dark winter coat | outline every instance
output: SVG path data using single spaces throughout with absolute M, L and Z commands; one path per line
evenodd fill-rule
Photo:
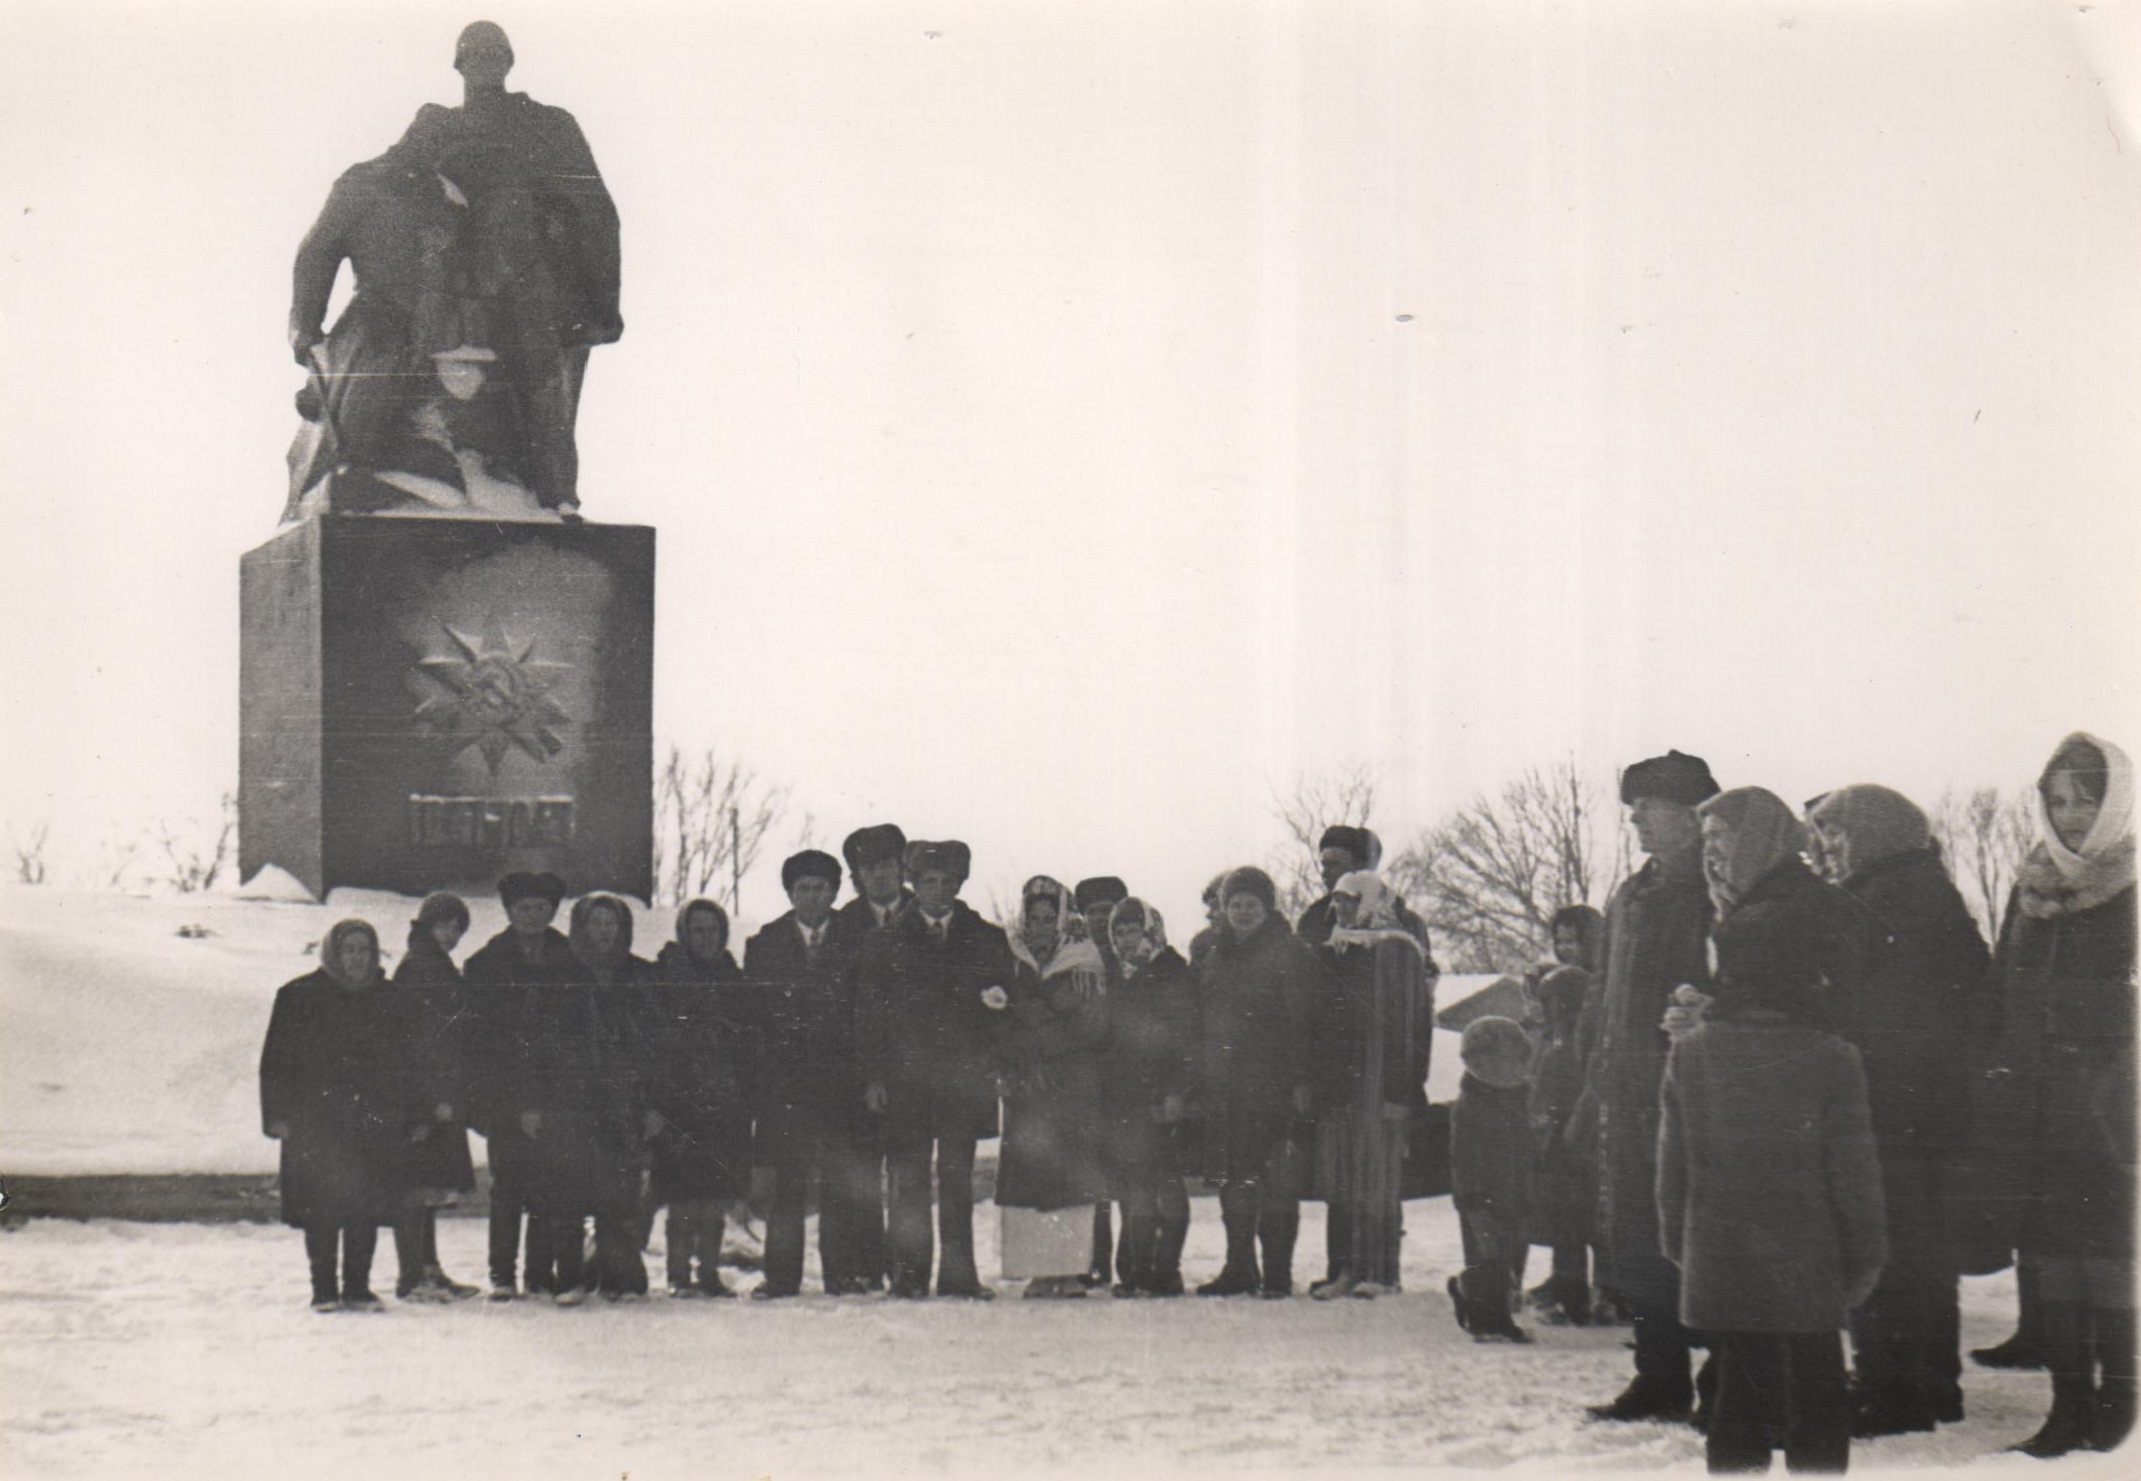
M 1525 1087 L 1496 1088 L 1466 1073 L 1450 1115 L 1451 1190 L 1453 1205 L 1460 1214 L 1490 1214 L 1500 1232 L 1520 1237 L 1525 1226 L 1532 1157 Z
M 1617 888 L 1605 911 L 1605 977 L 1597 1046 L 1589 1064 L 1587 1102 L 1597 1116 L 1601 1196 L 1599 1233 L 1608 1250 L 1613 1286 L 1631 1301 L 1662 1305 L 1669 1297 L 1674 1277 L 1659 1250 L 1655 1196 L 1659 1092 L 1669 1043 L 1660 1023 L 1677 986 L 1705 987 L 1708 981 L 1708 936 L 1713 908 L 1702 877 L 1700 848 L 1691 848 L 1670 861 L 1652 858 Z
M 1425 1088 L 1434 1031 L 1433 989 L 1435 976 L 1424 954 L 1395 939 L 1340 951 L 1324 948 L 1328 984 L 1312 1030 L 1319 1109 L 1353 1109 L 1379 1114 L 1383 1104 L 1403 1105 L 1414 1116 L 1426 1112 Z
M 996 1025 L 980 994 L 989 986 L 1009 987 L 1016 969 L 1004 932 L 960 902 L 955 902 L 944 943 L 937 940 L 916 908 L 864 938 L 856 976 L 857 1059 L 865 1083 L 883 1084 L 888 1096 L 882 1131 L 890 1144 L 946 1136 L 993 1137 L 997 1132 Z
M 398 1010 L 384 983 L 352 991 L 323 968 L 283 986 L 277 993 L 259 1064 L 263 1130 L 273 1136 L 280 1127 L 281 1218 L 290 1225 L 390 1223 L 404 1184 L 411 1086 Z
M 773 1166 L 830 1136 L 851 1137 L 867 1129 L 863 1085 L 855 1048 L 854 976 L 864 936 L 877 929 L 865 902 L 862 920 L 843 912 L 831 917 L 815 957 L 808 952 L 793 912 L 785 914 L 751 937 L 746 946 L 745 970 L 754 1020 L 758 1027 L 756 1114 L 759 1164 Z
M 1582 1048 L 1582 1003 L 1595 1003 L 1598 994 L 1592 974 L 1582 972 L 1576 1010 L 1548 1014 L 1532 1060 L 1527 1106 L 1534 1153 L 1532 1190 L 1527 1237 L 1533 1243 L 1560 1247 L 1590 1242 L 1594 1230 L 1598 1189 L 1597 1165 L 1591 1140 L 1567 1135 L 1581 1100 L 1586 1071 Z
M 1713 1016 L 1674 1046 L 1664 1081 L 1656 1195 L 1662 1249 L 1682 1270 L 1680 1318 L 1691 1329 L 1737 1332 L 1806 1332 L 1839 1330 L 1849 1310 L 1871 1291 L 1887 1255 L 1882 1186 L 1860 1055 L 1841 1038 L 1766 1010 L 1741 1015 L 1713 1007 Z
M 530 1208 L 558 1214 L 584 1213 L 634 1204 L 646 1153 L 645 1120 L 659 1093 L 657 1049 L 646 992 L 653 969 L 650 963 L 630 956 L 616 982 L 599 986 L 587 972 L 567 985 L 530 989 L 524 1019 L 525 1058 L 508 1108 L 517 1122 L 520 1113 L 535 1110 L 542 1120 L 530 1144 L 525 1187 Z
M 1047 1210 L 1097 1202 L 1108 1195 L 1100 1157 L 1102 1138 L 1101 1095 L 1102 1051 L 1108 1032 L 1105 969 L 1094 954 L 1096 971 L 1068 971 L 1046 976 L 1029 961 L 1019 960 L 1002 1015 L 1000 1046 L 1004 1091 L 1004 1117 L 996 1197 L 999 1206 Z
M 577 980 L 580 969 L 564 934 L 552 928 L 541 933 L 542 951 L 531 961 L 508 927 L 469 957 L 463 968 L 463 981 L 471 1014 L 468 1038 L 464 1041 L 468 1122 L 486 1136 L 495 1172 L 502 1152 L 509 1157 L 523 1140 L 513 1108 L 526 1099 L 521 1080 L 527 1069 L 527 1012 L 532 990 L 569 986 Z
M 1101 1082 L 1104 1152 L 1111 1179 L 1141 1183 L 1178 1174 L 1177 1127 L 1157 1119 L 1167 1097 L 1180 1096 L 1186 1106 L 1195 1089 L 1201 1025 L 1197 983 L 1189 963 L 1170 945 L 1137 971 L 1120 977 L 1107 998 L 1108 1037 L 1102 1053 Z
M 1259 1177 L 1275 1147 L 1296 1129 L 1295 1088 L 1312 1085 L 1315 1069 L 1311 1031 L 1320 1004 L 1328 992 L 1328 971 L 1315 949 L 1300 940 L 1282 918 L 1273 913 L 1257 931 L 1245 939 L 1221 929 L 1201 961 L 1201 1031 L 1199 1100 L 1202 1170 L 1216 1180 L 1244 1180 Z
M 750 1079 L 757 1056 L 743 976 L 725 949 L 710 966 L 694 961 L 682 943 L 674 940 L 663 947 L 645 993 L 651 1062 L 647 1096 L 664 1123 L 651 1143 L 651 1202 L 660 1204 L 733 1199 L 748 1191 L 752 1156 L 752 1109 Z
M 1983 1086 L 1985 1135 L 1990 1139 L 2010 1246 L 2043 1257 L 2133 1258 L 2136 1179 L 2136 894 L 2130 886 L 2101 905 L 2069 914 L 2036 916 L 2022 908 L 2019 893 L 2010 899 L 1994 961 L 1994 1050 Z
M 472 1014 L 460 975 L 447 953 L 420 938 L 412 943 L 393 975 L 390 989 L 406 1044 L 406 1071 L 410 1080 L 409 1133 L 404 1178 L 411 1188 L 450 1192 L 469 1192 L 475 1185 L 467 1134 L 465 1044 L 472 1026 Z M 435 1114 L 440 1105 L 453 1107 L 454 1115 L 442 1123 Z
M 1739 1005 L 1771 1007 L 1796 1020 L 1852 1040 L 1858 1034 L 1865 975 L 1881 930 L 1878 921 L 1851 896 L 1819 879 L 1796 854 L 1783 860 L 1754 883 L 1713 928 L 1716 994 Z

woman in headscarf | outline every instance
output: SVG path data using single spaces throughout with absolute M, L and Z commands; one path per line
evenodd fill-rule
M 1679 1320 L 1708 1335 L 1717 1366 L 1717 1391 L 1705 1430 L 1711 1473 L 1765 1470 L 1780 1438 L 1790 1470 L 1841 1471 L 1847 1468 L 1852 1422 L 1840 1335 L 1849 1314 L 1873 1289 L 1887 1252 L 1881 1182 L 1860 1055 L 1845 1039 L 1865 954 L 1866 915 L 1848 896 L 1816 878 L 1800 856 L 1803 828 L 1786 803 L 1763 788 L 1738 788 L 1701 803 L 1703 866 L 1713 905 L 1716 994 L 1698 1015 L 1690 1004 L 1666 1019 L 1673 1041 L 1662 1086 L 1656 1194 L 1661 1250 L 1681 1271 Z
M 726 912 L 712 900 L 694 899 L 678 911 L 674 940 L 662 947 L 651 999 L 658 1069 L 656 1106 L 665 1122 L 653 1139 L 650 1207 L 668 1206 L 665 1235 L 668 1286 L 673 1296 L 733 1297 L 719 1270 L 728 1204 L 749 1192 L 751 1156 L 751 1104 L 745 1082 L 751 1062 L 740 971 L 728 949 L 730 925 Z
M 405 1037 L 411 1101 L 407 1109 L 409 1137 L 405 1152 L 405 1192 L 393 1229 L 399 1268 L 395 1293 L 401 1299 L 440 1301 L 474 1296 L 478 1288 L 453 1282 L 441 1268 L 436 1239 L 436 1209 L 475 1187 L 466 1123 L 465 1039 L 472 1016 L 451 954 L 467 931 L 471 917 L 465 901 L 449 892 L 426 896 L 409 928 L 406 951 L 392 978 L 397 1016 Z
M 304 1230 L 315 1311 L 383 1309 L 369 1284 L 379 1225 L 391 1223 L 401 1195 L 409 1097 L 401 1034 L 385 989 L 377 933 L 365 920 L 347 919 L 333 926 L 320 949 L 321 967 L 279 989 L 259 1062 L 263 1132 L 281 1142 L 279 1181 L 283 1222 Z
M 2005 1192 L 2022 1217 L 2014 1242 L 2020 1268 L 2036 1282 L 2039 1339 L 2054 1384 L 2052 1408 L 2041 1430 L 2015 1448 L 2043 1459 L 2084 1448 L 2110 1450 L 2128 1438 L 2135 1410 L 2134 1205 L 2136 1186 L 2135 972 L 2136 930 L 2132 764 L 2120 747 L 2079 731 L 2063 740 L 2037 782 L 2035 801 L 2040 840 L 2026 856 L 2008 904 L 1994 961 L 1999 1036 L 1987 1082 L 1987 1129 L 1999 1139 Z
M 1372 869 L 1342 875 L 1332 889 L 1333 925 L 1323 950 L 1332 972 L 1314 1038 L 1319 1064 L 1318 1172 L 1328 1210 L 1328 1274 L 1310 1290 L 1315 1299 L 1386 1294 L 1400 1288 L 1399 1251 L 1402 1229 L 1401 1181 L 1408 1127 L 1426 1114 L 1425 1084 L 1433 1029 L 1432 984 L 1418 939 L 1401 924 L 1399 898 Z
M 1815 848 L 1831 879 L 1868 909 L 1875 925 L 1852 1039 L 1862 1056 L 1881 1163 L 1888 1224 L 1889 1259 L 1874 1295 L 1851 1315 L 1859 1395 L 1853 1433 L 1861 1438 L 1932 1429 L 1938 1421 L 1961 1420 L 1958 1260 L 1948 1232 L 1961 1156 L 1968 1148 L 1971 1026 L 1981 1020 L 1988 954 L 1979 930 L 1932 846 L 1927 817 L 1911 800 L 1884 786 L 1852 785 L 1823 794 L 1809 809 Z
M 1108 925 L 1121 976 L 1108 998 L 1108 1037 L 1103 1059 L 1103 1164 L 1123 1214 L 1116 1296 L 1178 1296 L 1184 1293 L 1179 1261 L 1189 1226 L 1189 1204 L 1176 1142 L 1195 1082 L 1199 1016 L 1196 984 L 1187 961 L 1168 943 L 1161 913 L 1135 896 L 1116 905 Z
M 1220 924 L 1199 964 L 1201 988 L 1200 1103 L 1202 1171 L 1218 1182 L 1227 1243 L 1226 1265 L 1216 1278 L 1198 1287 L 1199 1295 L 1222 1296 L 1256 1293 L 1279 1299 L 1292 1294 L 1291 1270 L 1307 1156 L 1302 1128 L 1313 1109 L 1314 1063 L 1310 1030 L 1327 991 L 1327 970 L 1316 949 L 1301 941 L 1276 909 L 1276 886 L 1262 869 L 1246 867 L 1229 872 L 1220 888 Z
M 1004 1122 L 996 1199 L 1001 1209 L 1002 1271 L 1006 1279 L 1028 1278 L 1027 1297 L 1082 1297 L 1091 1250 L 1094 1205 L 1107 1195 L 1100 1160 L 1100 1050 L 1107 1033 L 1105 966 L 1063 884 L 1047 876 L 1035 876 L 1022 887 L 1018 928 L 1007 934 L 1017 969 L 1002 1008 L 1001 1055 L 1004 1090 Z
M 571 983 L 529 992 L 529 1106 L 522 1115 L 522 1128 L 532 1142 L 529 1208 L 546 1219 L 556 1256 L 556 1301 L 569 1307 L 585 1300 L 585 1220 L 595 1220 L 595 1285 L 610 1300 L 645 1293 L 647 1282 L 640 1254 L 642 1181 L 647 1139 L 660 1124 L 649 1093 L 653 1070 L 643 991 L 650 965 L 631 954 L 632 918 L 628 905 L 615 896 L 596 893 L 574 903 L 568 936 L 578 969 Z

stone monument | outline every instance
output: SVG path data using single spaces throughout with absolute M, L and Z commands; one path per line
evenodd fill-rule
M 299 250 L 293 277 L 291 346 L 306 372 L 282 533 L 241 559 L 240 875 L 279 865 L 319 898 L 339 885 L 421 892 L 446 886 L 483 887 L 511 868 L 555 869 L 573 890 L 651 891 L 654 530 L 582 522 L 574 422 L 590 346 L 618 339 L 618 217 L 572 115 L 503 90 L 513 53 L 502 29 L 479 21 L 462 32 L 454 61 L 465 82 L 461 107 L 425 106 L 393 149 L 344 173 Z M 342 262 L 349 262 L 356 292 L 330 332 L 321 325 Z

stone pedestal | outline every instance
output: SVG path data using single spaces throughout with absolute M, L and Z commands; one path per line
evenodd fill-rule
M 510 869 L 554 869 L 577 895 L 602 888 L 647 899 L 652 885 L 652 681 L 655 537 L 652 528 L 383 517 L 316 517 L 241 557 L 241 752 L 239 814 L 241 877 L 278 864 L 318 897 L 344 885 L 418 894 L 440 888 L 486 891 Z

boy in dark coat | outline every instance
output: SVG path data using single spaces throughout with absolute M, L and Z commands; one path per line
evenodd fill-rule
M 893 1295 L 912 1298 L 926 1297 L 936 1252 L 929 1223 L 934 1159 L 938 1225 L 944 1247 L 935 1287 L 939 1297 L 992 1298 L 994 1293 L 979 1280 L 973 1245 L 973 1164 L 977 1140 L 996 1135 L 995 1030 L 984 991 L 1003 995 L 1016 970 L 1005 934 L 957 899 L 972 857 L 964 842 L 910 843 L 905 868 L 915 888 L 914 905 L 864 941 L 857 976 L 856 1013 L 857 1051 L 869 1110 L 880 1118 L 890 1177 L 890 1230 L 894 1264 Z
M 1466 1071 L 1451 1113 L 1451 1199 L 1459 1217 L 1466 1269 L 1448 1285 L 1458 1321 L 1479 1342 L 1530 1342 L 1529 1334 L 1516 1326 L 1511 1313 L 1527 1248 L 1524 1228 L 1533 1149 L 1526 1108 L 1531 1047 L 1520 1025 L 1507 1018 L 1487 1015 L 1467 1026 L 1459 1050 Z
M 499 891 L 509 925 L 470 957 L 463 970 L 472 1017 L 466 1048 L 470 1124 L 485 1136 L 492 1181 L 489 1221 L 490 1299 L 511 1300 L 516 1294 L 515 1265 L 520 1252 L 522 1220 L 527 1210 L 525 1179 L 531 1145 L 512 1106 L 521 1098 L 526 1070 L 527 1013 L 534 991 L 571 984 L 577 971 L 567 938 L 551 926 L 567 887 L 554 873 L 512 872 L 500 879 Z M 527 1220 L 524 1289 L 530 1296 L 553 1290 L 555 1254 L 542 1220 Z
M 877 1241 L 871 1236 L 880 1217 L 862 1086 L 855 1058 L 853 989 L 855 960 L 864 934 L 877 928 L 833 913 L 841 878 L 840 862 L 818 850 L 805 850 L 782 863 L 782 881 L 793 908 L 748 940 L 744 965 L 760 1035 L 757 1108 L 758 1161 L 773 1168 L 774 1186 L 766 1231 L 764 1281 L 753 1296 L 767 1300 L 799 1294 L 804 1260 L 806 1208 L 813 1174 L 820 1187 L 819 1257 L 824 1290 L 830 1295 L 862 1294 L 876 1288 Z

